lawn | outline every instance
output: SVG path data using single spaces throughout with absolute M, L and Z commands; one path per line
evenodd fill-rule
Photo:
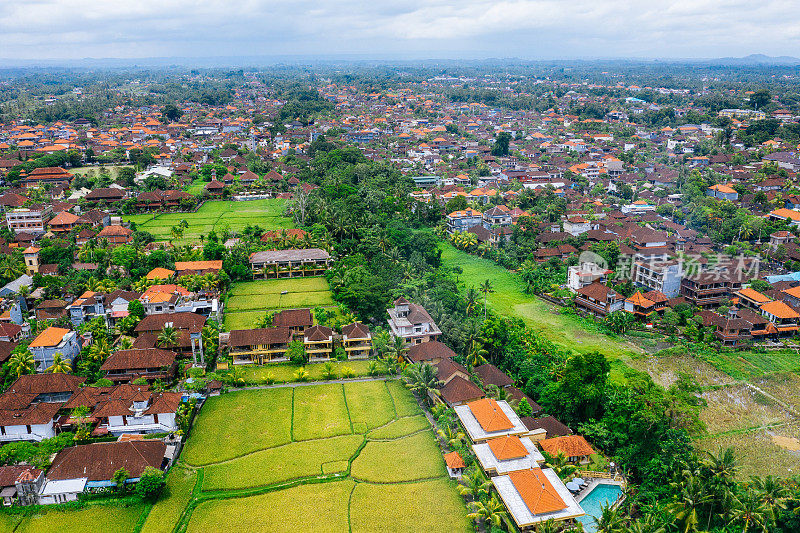
M 431 427 L 427 419 L 424 415 L 415 415 L 395 420 L 384 426 L 375 429 L 367 434 L 367 438 L 375 440 L 387 440 L 400 438 Z
M 554 343 L 581 353 L 599 351 L 609 356 L 628 360 L 632 355 L 644 353 L 638 344 L 610 337 L 598 331 L 592 331 L 588 321 L 575 317 L 560 314 L 558 307 L 532 295 L 525 294 L 523 282 L 519 276 L 489 260 L 477 257 L 458 250 L 448 243 L 441 243 L 443 265 L 450 267 L 459 266 L 464 272 L 458 276 L 465 290 L 470 287 L 476 287 L 489 278 L 495 291 L 488 295 L 489 306 L 500 315 L 521 317 L 529 327 L 539 332 Z
M 107 532 L 122 533 L 134 531 L 136 524 L 145 508 L 145 504 L 139 504 L 123 507 L 115 505 L 94 505 L 78 510 L 60 510 L 46 509 L 41 512 L 24 518 L 14 532 L 18 533 L 70 533 L 79 532 L 94 533 Z
M 192 465 L 205 465 L 240 456 L 254 451 L 289 443 L 291 439 L 292 407 L 293 388 L 278 388 L 250 391 L 242 391 L 209 398 L 196 419 L 183 453 L 183 460 Z
M 393 483 L 429 479 L 446 475 L 444 464 L 441 454 L 432 431 L 426 431 L 398 439 L 386 441 L 369 441 L 365 447 L 353 463 L 351 472 L 353 479 L 376 483 Z
M 356 432 L 361 433 L 389 423 L 396 418 L 393 400 L 384 382 L 380 381 L 370 382 L 348 383 L 344 385 L 345 396 L 350 417 Z
M 188 525 L 187 533 L 205 533 L 210 531 L 275 532 L 323 532 L 340 533 L 349 530 L 348 515 L 348 502 L 355 483 L 348 480 L 343 481 L 304 485 L 250 497 L 216 500 L 200 503 L 194 511 Z
M 350 524 L 352 533 L 372 532 L 378 530 L 385 532 L 444 532 L 457 533 L 474 531 L 466 516 L 467 511 L 463 501 L 456 491 L 454 482 L 446 478 L 433 480 L 411 483 L 385 484 L 379 485 L 363 483 L 357 484 L 351 498 L 350 511 Z
M 203 490 L 228 490 L 262 486 L 301 478 L 347 470 L 348 461 L 363 443 L 364 439 L 362 435 L 346 435 L 331 438 L 292 443 L 282 446 L 259 451 L 230 461 L 206 467 L 204 473 Z M 331 464 L 339 465 L 339 469 L 327 469 L 323 473 L 323 467 Z
M 151 510 L 142 529 L 142 533 L 171 533 L 178 522 L 189 500 L 197 478 L 195 470 L 185 469 L 178 465 L 172 468 L 167 477 L 167 487 L 161 498 Z
M 301 365 L 290 363 L 277 363 L 262 365 L 237 365 L 236 371 L 246 384 L 265 384 L 269 381 L 273 383 L 279 383 L 296 382 L 295 374 Z M 353 377 L 361 377 L 369 375 L 369 360 L 355 360 L 349 361 L 333 362 L 334 368 L 337 378 L 342 378 L 343 369 L 348 368 L 353 371 Z M 309 374 L 308 381 L 323 381 L 323 372 L 325 368 L 325 363 L 313 363 L 302 366 Z
M 264 199 L 249 201 L 207 201 L 194 213 L 179 213 L 143 214 L 126 216 L 124 220 L 137 223 L 138 229 L 150 232 L 159 240 L 171 240 L 171 228 L 184 219 L 190 224 L 184 232 L 183 237 L 175 240 L 175 244 L 190 244 L 214 230 L 218 232 L 227 228 L 232 231 L 240 231 L 248 225 L 257 225 L 266 230 L 289 228 L 294 227 L 293 221 L 283 215 L 285 201 L 277 199 Z
M 298 441 L 312 439 L 320 439 L 353 433 L 342 384 L 328 384 L 315 386 L 305 386 L 295 388 L 293 412 L 293 440 Z
M 273 280 L 261 280 L 235 283 L 231 290 L 231 294 L 226 302 L 224 323 L 227 330 L 252 328 L 256 320 L 262 317 L 267 310 L 276 310 L 288 308 L 331 306 L 335 304 L 327 281 L 321 277 L 310 277 Z

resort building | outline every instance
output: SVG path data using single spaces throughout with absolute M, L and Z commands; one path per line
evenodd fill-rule
M 489 398 L 485 398 L 463 405 L 455 406 L 455 411 L 473 443 L 481 443 L 493 438 L 514 435 L 521 435 L 527 433 L 528 429 L 522 422 L 513 409 L 506 401 L 499 401 Z
M 43 235 L 46 231 L 47 225 L 52 215 L 52 208 L 48 205 L 37 204 L 26 208 L 17 208 L 6 212 L 6 220 L 9 229 L 16 233 L 26 233 L 36 235 Z
M 387 310 L 389 316 L 388 323 L 393 336 L 402 338 L 409 344 L 413 345 L 425 342 L 438 340 L 441 334 L 440 330 L 428 313 L 423 307 L 409 302 L 401 297 L 394 302 L 395 306 Z
M 234 364 L 249 363 L 263 364 L 273 362 L 287 361 L 286 352 L 292 339 L 292 333 L 288 328 L 281 327 L 241 330 L 234 330 L 230 332 L 228 343 Z
M 251 255 L 249 260 L 254 279 L 287 278 L 323 275 L 328 267 L 330 256 L 326 251 L 316 248 L 303 249 L 273 250 L 255 252 Z
M 126 383 L 140 378 L 144 378 L 151 382 L 158 379 L 168 383 L 176 377 L 177 364 L 175 352 L 154 348 L 136 349 L 121 350 L 110 355 L 99 369 L 106 373 L 105 377 L 116 383 Z
M 530 468 L 515 471 L 490 478 L 493 484 L 517 526 L 521 529 L 531 528 L 538 524 L 549 520 L 560 521 L 576 518 L 585 514 L 570 492 L 552 469 Z
M 550 438 L 539 441 L 541 448 L 550 455 L 554 457 L 562 453 L 566 456 L 567 460 L 572 463 L 585 464 L 589 463 L 591 455 L 595 454 L 595 452 L 582 435 L 566 435 L 564 436 Z
M 342 345 L 349 359 L 367 359 L 372 353 L 373 348 L 371 332 L 368 326 L 359 322 L 355 322 L 342 327 Z
M 504 474 L 512 471 L 539 467 L 544 464 L 545 459 L 532 439 L 528 437 L 519 437 L 515 435 L 508 436 L 491 439 L 485 442 L 473 445 L 472 447 L 483 469 L 490 475 Z
M 306 353 L 310 362 L 323 361 L 329 360 L 333 353 L 333 331 L 330 327 L 315 325 L 305 330 L 303 337 L 304 344 Z

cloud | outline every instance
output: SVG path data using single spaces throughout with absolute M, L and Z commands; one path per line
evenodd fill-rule
M 800 15 L 792 0 L 747 1 L 743 0 L 667 1 L 597 0 L 404 0 L 330 0 L 326 1 L 230 0 L 5 0 L 0 3 L 0 57 L 40 59 L 51 58 L 363 53 L 378 54 L 428 53 L 431 57 L 458 54 L 465 57 L 473 54 L 530 57 L 711 57 L 761 52 L 776 55 L 797 53 L 800 36 Z

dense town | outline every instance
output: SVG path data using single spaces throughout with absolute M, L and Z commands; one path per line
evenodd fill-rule
M 242 514 L 241 530 L 285 530 L 281 521 L 297 514 L 298 529 L 432 531 L 797 531 L 799 502 L 800 342 L 800 85 L 792 70 L 734 75 L 727 69 L 634 74 L 606 65 L 560 68 L 339 69 L 154 72 L 115 72 L 105 80 L 80 72 L 0 78 L 0 210 L 0 313 L 0 529 L 12 531 L 198 531 L 229 526 L 230 516 Z

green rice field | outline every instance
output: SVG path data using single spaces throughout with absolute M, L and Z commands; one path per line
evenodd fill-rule
M 331 306 L 335 304 L 327 281 L 321 277 L 262 280 L 235 283 L 226 304 L 224 325 L 227 330 L 252 328 L 254 323 L 268 310 L 325 306 Z

